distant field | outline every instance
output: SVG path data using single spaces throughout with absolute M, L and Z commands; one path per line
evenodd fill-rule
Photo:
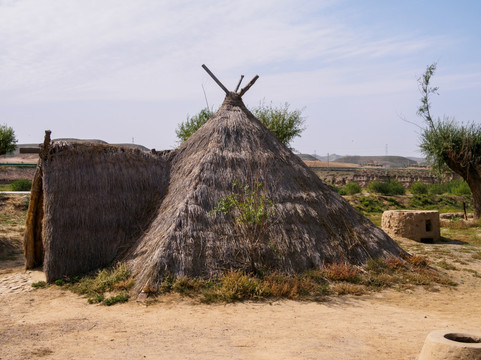
M 24 155 L 12 156 L 0 156 L 0 163 L 3 164 L 35 164 L 38 162 L 39 156 L 38 154 L 22 154 Z
M 315 160 L 317 161 L 307 161 L 305 160 L 306 165 L 310 167 L 341 167 L 345 168 L 347 167 L 358 168 L 361 166 L 360 165 L 351 163 L 331 162 Z

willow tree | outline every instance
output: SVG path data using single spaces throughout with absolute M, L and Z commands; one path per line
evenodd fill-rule
M 434 120 L 431 115 L 431 108 L 430 97 L 434 94 L 438 95 L 438 87 L 431 86 L 431 81 L 436 69 L 436 62 L 427 67 L 425 73 L 418 79 L 421 95 L 421 104 L 418 110 L 418 115 L 424 119 L 426 125 L 421 134 L 421 142 L 420 146 L 421 150 L 432 163 L 435 170 L 442 172 L 449 168 L 454 172 L 462 177 L 467 183 L 472 191 L 474 207 L 474 218 L 481 218 L 481 125 L 473 123 L 457 123 L 454 118 L 445 116 L 441 119 Z

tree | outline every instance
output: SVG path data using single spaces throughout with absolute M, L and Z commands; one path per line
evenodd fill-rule
M 420 91 L 422 95 L 420 107 L 418 109 L 418 115 L 422 117 L 427 125 L 422 131 L 420 149 L 433 164 L 434 169 L 440 172 L 446 171 L 448 168 L 463 178 L 467 183 L 472 191 L 474 207 L 474 218 L 480 218 L 481 214 L 481 126 L 474 123 L 461 124 L 456 122 L 454 118 L 445 117 L 441 119 L 434 120 L 431 115 L 431 109 L 430 98 L 432 94 L 438 94 L 438 87 L 431 87 L 431 79 L 435 72 L 437 64 L 435 63 L 427 67 L 425 72 L 418 80 Z
M 290 105 L 286 102 L 282 105 L 278 107 L 273 107 L 272 103 L 266 106 L 263 102 L 257 107 L 252 109 L 252 113 L 284 144 L 288 146 L 293 139 L 299 136 L 304 129 L 304 120 L 302 116 L 302 110 L 297 109 L 292 111 L 289 110 Z
M 206 122 L 215 114 L 211 109 L 207 108 L 202 109 L 198 114 L 192 117 L 187 116 L 187 118 L 185 122 L 180 123 L 176 131 L 176 135 L 181 142 L 185 141 L 194 133 Z
M 287 102 L 276 108 L 272 104 L 267 105 L 262 102 L 259 106 L 250 111 L 284 144 L 288 146 L 294 138 L 299 136 L 304 129 L 304 119 L 302 116 L 302 110 L 289 110 L 290 105 Z M 176 135 L 181 142 L 186 140 L 199 128 L 214 115 L 214 112 L 208 108 L 204 108 L 196 115 L 192 117 L 188 117 L 185 122 L 180 123 L 176 131 Z
M 16 148 L 17 138 L 16 140 L 15 134 L 13 128 L 9 127 L 5 124 L 4 125 L 0 125 L 0 155 L 3 155 L 10 152 L 14 151 Z

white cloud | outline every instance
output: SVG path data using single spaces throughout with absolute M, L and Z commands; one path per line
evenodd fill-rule
M 334 67 L 340 61 L 356 57 L 361 63 L 385 56 L 401 56 L 433 45 L 431 39 L 371 39 L 367 32 L 347 28 L 346 24 L 321 17 L 310 18 L 307 14 L 331 5 L 332 1 L 323 3 L 307 2 L 302 11 L 298 3 L 286 1 L 213 1 L 201 2 L 133 1 L 119 0 L 89 1 L 20 0 L 16 1 L 0 2 L 0 41 L 4 46 L 0 53 L 0 90 L 5 98 L 12 98 L 18 101 L 37 101 L 57 99 L 94 98 L 123 99 L 176 99 L 187 96 L 198 96 L 198 90 L 189 90 L 204 77 L 200 65 L 205 62 L 223 76 L 227 84 L 234 84 L 241 72 L 254 72 L 256 68 L 264 68 L 273 73 L 286 71 L 294 73 L 292 69 L 311 62 L 313 74 L 306 73 L 307 78 Z
M 356 13 L 351 2 L 343 0 L 305 1 L 279 0 L 245 0 L 235 2 L 228 0 L 187 1 L 145 0 L 0 0 L 0 110 L 10 115 L 2 121 L 19 121 L 19 133 L 31 133 L 27 124 L 33 116 L 39 129 L 55 125 L 76 136 L 107 138 L 112 132 L 91 126 L 87 131 L 80 117 L 89 117 L 90 126 L 106 118 L 104 128 L 109 129 L 107 122 L 121 118 L 125 124 L 116 128 L 119 132 L 134 133 L 129 124 L 137 113 L 128 106 L 143 106 L 148 102 L 162 105 L 165 116 L 161 127 L 171 129 L 189 113 L 194 113 L 204 102 L 201 85 L 205 88 L 210 105 L 219 105 L 224 94 L 199 66 L 205 62 L 229 89 L 234 89 L 241 73 L 249 80 L 257 73 L 261 76 L 254 89 L 245 95 L 246 103 L 257 104 L 261 98 L 277 103 L 287 101 L 296 107 L 311 106 L 307 111 L 313 130 L 324 119 L 335 119 L 331 129 L 347 127 L 354 114 L 362 113 L 365 118 L 356 121 L 367 122 L 380 129 L 388 118 L 397 125 L 397 113 L 415 112 L 417 97 L 416 78 L 428 63 L 452 51 L 453 46 L 463 41 L 440 32 L 425 31 L 408 24 L 400 31 L 383 31 L 384 22 Z M 473 58 L 470 67 L 443 67 L 435 77 L 442 89 L 477 94 L 481 86 L 478 59 Z M 155 130 L 144 134 L 146 145 L 159 148 L 171 146 L 173 135 L 159 145 Z M 154 129 L 160 114 L 153 114 L 143 111 L 143 127 Z M 301 140 L 313 144 L 318 140 L 316 134 L 307 131 Z M 328 136 L 321 141 L 337 143 L 344 146 L 335 136 Z M 123 111 L 120 115 L 110 108 L 121 102 Z M 387 142 L 394 148 L 394 141 L 382 138 L 381 147 Z M 374 135 L 370 133 L 370 142 L 378 149 Z M 57 112 L 49 108 L 49 103 L 59 107 Z M 446 107 L 446 113 L 459 113 Z M 29 114 L 29 105 L 37 112 Z M 407 141 L 397 140 L 403 146 Z

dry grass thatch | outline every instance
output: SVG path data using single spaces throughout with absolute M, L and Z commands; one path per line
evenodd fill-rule
M 247 251 L 234 222 L 228 215 L 210 213 L 220 199 L 232 191 L 232 182 L 236 180 L 244 184 L 263 183 L 265 193 L 274 203 L 274 210 L 258 250 L 257 266 L 285 273 L 296 273 L 330 263 L 343 261 L 353 264 L 365 264 L 369 259 L 402 255 L 403 251 L 388 236 L 350 206 L 343 198 L 323 184 L 315 174 L 248 111 L 237 94 L 229 93 L 217 114 L 177 149 L 166 155 L 155 155 L 103 145 L 59 144 L 52 147 L 44 164 L 43 187 L 44 197 L 43 242 L 45 249 L 44 267 L 49 279 L 85 271 L 105 265 L 124 255 L 136 280 L 137 289 L 156 290 L 166 274 L 208 277 L 232 268 L 249 270 Z
M 285 273 L 294 273 L 321 266 L 325 262 L 345 261 L 355 264 L 365 263 L 368 259 L 400 254 L 402 250 L 385 234 L 355 210 L 340 196 L 330 189 L 296 156 L 288 149 L 249 112 L 236 94 L 231 93 L 226 98 L 218 113 L 177 149 L 172 159 L 169 191 L 162 203 L 157 217 L 146 234 L 141 238 L 129 257 L 133 272 L 137 277 L 137 286 L 156 290 L 164 272 L 170 272 L 176 275 L 209 276 L 227 269 L 246 266 L 245 251 L 232 222 L 220 215 L 208 215 L 219 199 L 231 191 L 233 179 L 248 185 L 258 181 L 264 185 L 265 193 L 274 203 L 274 217 L 265 234 L 262 252 L 264 265 Z
M 137 150 L 101 144 L 55 143 L 49 147 L 48 154 L 37 171 L 42 173 L 41 180 L 41 196 L 37 205 L 33 201 L 27 214 L 27 231 L 25 244 L 27 263 L 27 268 L 42 264 L 49 281 L 65 276 L 82 273 L 107 265 L 124 253 L 148 225 L 167 190 L 169 170 L 168 154 L 152 154 Z M 39 209 L 42 213 L 29 224 L 29 219 Z M 41 232 L 42 240 L 39 245 L 38 233 Z M 41 259 L 42 249 L 45 255 Z

